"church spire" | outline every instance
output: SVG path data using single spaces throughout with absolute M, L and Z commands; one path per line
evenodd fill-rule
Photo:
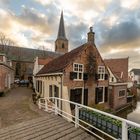
M 61 14 L 60 23 L 59 24 L 59 28 L 58 32 L 57 39 L 59 38 L 64 39 L 66 39 L 65 30 L 64 25 L 63 12 L 62 10 Z
M 59 26 L 57 38 L 55 42 L 55 51 L 60 53 L 64 53 L 63 54 L 68 52 L 68 41 L 66 37 L 65 30 L 64 21 L 63 16 L 63 12 L 62 10 L 59 24 Z

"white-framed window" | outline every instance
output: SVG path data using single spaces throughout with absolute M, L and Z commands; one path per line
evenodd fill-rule
M 95 104 L 98 104 L 108 102 L 108 87 L 100 86 L 101 87 L 96 87 L 95 92 Z
M 105 78 L 105 66 L 98 66 L 98 79 L 100 80 L 104 80 Z
M 84 64 L 83 66 L 83 64 L 75 63 L 73 65 L 73 70 L 75 73 L 76 74 L 75 79 L 78 80 L 83 80 Z
M 126 90 L 124 89 L 120 90 L 119 89 L 118 96 L 119 97 L 124 97 L 126 94 Z

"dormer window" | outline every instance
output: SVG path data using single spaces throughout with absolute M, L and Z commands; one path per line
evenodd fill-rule
M 73 70 L 75 73 L 75 78 L 74 79 L 80 80 L 84 80 L 83 79 L 84 65 L 83 64 L 75 63 L 73 65 Z
M 105 78 L 105 66 L 98 66 L 98 80 L 104 80 Z

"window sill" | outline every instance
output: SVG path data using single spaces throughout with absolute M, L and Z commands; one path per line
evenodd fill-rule
M 97 79 L 100 81 L 105 81 L 105 79 Z
M 98 102 L 98 104 L 103 104 L 104 102 L 105 101 L 101 102 Z
M 73 79 L 73 81 L 85 81 L 82 79 Z
M 127 97 L 125 95 L 123 96 L 118 96 L 118 99 L 121 99 Z

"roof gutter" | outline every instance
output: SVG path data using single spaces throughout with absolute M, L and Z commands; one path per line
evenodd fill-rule
M 42 74 L 36 75 L 36 77 L 43 76 L 48 76 L 59 75 L 63 75 L 63 73 L 49 73 L 47 74 Z

